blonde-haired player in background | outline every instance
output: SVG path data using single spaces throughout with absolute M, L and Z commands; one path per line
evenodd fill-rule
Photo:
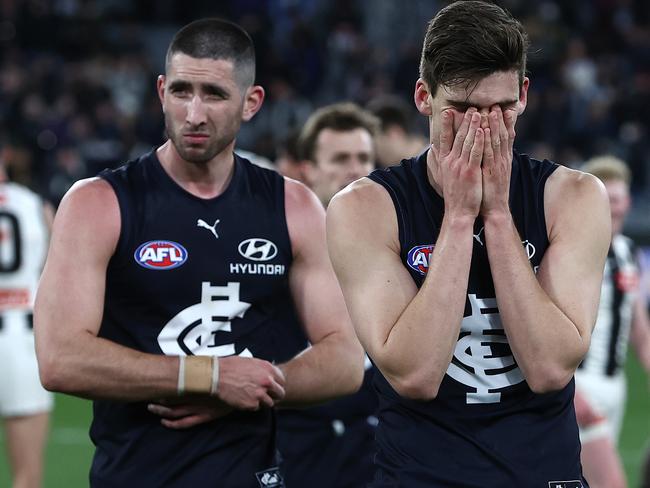
M 626 381 L 624 370 L 628 341 L 632 343 L 645 370 L 650 373 L 650 323 L 645 299 L 639 292 L 639 269 L 633 241 L 622 234 L 623 225 L 631 204 L 629 189 L 631 175 L 626 163 L 613 156 L 605 155 L 590 159 L 581 169 L 598 177 L 605 185 L 610 203 L 612 226 L 612 239 L 605 267 L 597 322 L 592 334 L 591 344 L 588 352 L 576 373 L 576 387 L 575 404 L 582 446 L 581 457 L 585 476 L 592 488 L 618 488 L 626 486 L 624 471 L 616 448 L 622 424 L 626 397 Z

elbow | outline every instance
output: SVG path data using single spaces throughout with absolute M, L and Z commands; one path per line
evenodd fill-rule
M 345 375 L 346 379 L 342 383 L 344 391 L 343 394 L 348 395 L 356 393 L 361 388 L 363 381 L 365 372 L 364 365 L 364 356 L 362 353 L 357 360 L 353 361 L 349 366 Z
M 40 382 L 45 389 L 52 392 L 69 393 L 68 382 L 65 370 L 65 366 L 59 356 L 49 351 L 37 351 L 37 358 Z
M 566 370 L 558 368 L 554 370 L 550 368 L 545 369 L 541 369 L 535 374 L 527 375 L 526 379 L 529 387 L 534 394 L 544 394 L 559 391 L 566 387 L 573 377 L 573 370 Z
M 45 389 L 52 392 L 64 392 L 64 382 L 62 379 L 62 375 L 54 361 L 41 359 L 40 356 L 38 362 L 40 382 Z
M 396 378 L 387 377 L 388 381 L 396 392 L 402 397 L 410 400 L 423 401 L 430 401 L 436 399 L 439 389 L 440 381 L 432 381 L 431 378 L 419 378 L 415 375 L 411 375 L 410 377 Z

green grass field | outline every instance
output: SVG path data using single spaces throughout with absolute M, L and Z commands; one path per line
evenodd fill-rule
M 58 394 L 52 422 L 51 434 L 47 451 L 45 479 L 45 488 L 72 488 L 88 486 L 87 476 L 92 454 L 92 447 L 87 434 L 91 413 L 91 403 L 87 401 Z M 635 358 L 631 356 L 627 369 L 629 384 L 628 406 L 620 446 L 630 488 L 638 488 L 643 453 L 650 440 L 650 396 L 648 390 L 648 382 Z M 10 487 L 8 466 L 3 455 L 0 459 L 0 487 Z M 4 439 L 0 444 L 4 455 Z

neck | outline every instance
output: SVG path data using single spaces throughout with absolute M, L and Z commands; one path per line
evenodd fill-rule
M 181 158 L 172 142 L 169 140 L 157 149 L 157 156 L 163 168 L 174 181 L 186 191 L 198 197 L 207 199 L 216 197 L 224 192 L 231 180 L 234 172 L 234 142 L 227 147 L 212 159 L 203 163 L 192 163 Z
M 432 187 L 440 196 L 444 198 L 442 187 L 440 183 L 439 174 L 439 162 L 435 155 L 432 147 L 431 146 L 427 153 L 427 177 L 429 182 Z

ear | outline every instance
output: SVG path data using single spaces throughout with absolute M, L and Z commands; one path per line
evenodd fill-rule
M 414 99 L 415 105 L 419 112 L 423 115 L 431 117 L 432 113 L 430 91 L 428 85 L 422 78 L 418 78 L 416 82 L 414 94 Z
M 265 96 L 265 91 L 260 85 L 253 85 L 246 90 L 242 114 L 242 120 L 247 122 L 252 119 L 255 114 L 260 110 Z
M 164 99 L 165 79 L 166 81 L 165 75 L 159 75 L 157 79 L 156 86 L 159 99 L 164 110 Z
M 517 106 L 517 115 L 521 115 L 524 111 L 527 105 L 527 94 L 529 87 L 530 83 L 530 79 L 528 77 L 524 77 L 520 91 L 519 100 Z

